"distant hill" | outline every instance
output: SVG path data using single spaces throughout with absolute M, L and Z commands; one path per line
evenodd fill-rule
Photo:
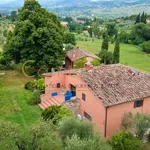
M 123 5 L 131 4 L 129 5 L 134 4 L 132 5 L 137 4 L 142 4 L 147 3 L 145 4 L 150 4 L 150 0 L 38 0 L 40 4 L 47 7 L 55 5 L 63 5 L 61 6 L 71 5 L 76 6 L 74 5 L 89 4 L 100 4 L 105 6 L 110 5 L 114 6 L 116 5 L 120 5 L 125 4 Z M 4 0 L 6 1 L 1 0 L 0 3 L 0 7 L 8 7 L 17 8 L 22 6 L 24 2 L 24 0 Z
M 121 13 L 116 12 L 118 13 L 116 15 L 122 14 L 128 15 L 139 12 L 149 10 L 147 11 L 149 14 L 150 10 L 150 0 L 38 0 L 41 5 L 50 11 L 54 12 L 60 15 L 72 15 L 71 11 L 75 15 L 86 16 L 86 15 L 91 16 L 90 12 L 91 13 L 96 12 L 96 14 L 98 17 L 102 10 L 102 14 L 104 11 L 104 16 L 106 10 L 106 15 L 108 15 L 108 12 L 112 14 L 113 15 L 114 14 L 115 16 L 115 12 L 113 10 L 113 14 L 112 13 L 111 11 L 112 9 L 117 7 L 117 9 L 123 7 L 137 6 L 135 12 L 131 9 L 124 10 L 125 13 L 122 13 L 123 9 L 119 10 Z M 24 0 L 0 0 L 0 13 L 10 13 L 11 10 L 17 9 L 23 6 Z M 139 7 L 138 5 L 144 5 Z M 126 11 L 129 10 L 130 12 Z M 101 10 L 98 9 L 101 8 Z M 109 10 L 106 9 L 109 8 Z

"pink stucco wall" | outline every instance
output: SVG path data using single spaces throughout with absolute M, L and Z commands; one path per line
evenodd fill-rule
M 67 76 L 66 77 L 65 84 L 66 84 L 68 88 L 70 83 L 75 86 L 77 87 L 76 90 L 76 97 L 80 99 L 80 113 L 84 118 L 84 111 L 89 114 L 92 118 L 92 123 L 93 121 L 96 130 L 99 131 L 104 135 L 105 121 L 105 108 L 103 104 L 101 102 L 88 87 L 86 83 L 82 81 L 79 77 L 75 76 L 71 76 L 69 75 Z M 86 101 L 82 100 L 82 94 L 83 92 L 86 96 Z
M 50 77 L 51 76 L 46 76 L 45 79 L 45 88 L 46 86 L 45 91 L 46 93 L 51 92 L 60 92 L 63 88 L 65 85 L 64 86 L 65 80 L 65 75 L 63 74 L 58 74 L 54 75 Z M 60 83 L 60 87 L 62 88 L 57 88 L 57 83 Z
M 108 138 L 112 138 L 110 137 L 117 131 L 121 130 L 121 120 L 124 113 L 132 112 L 134 114 L 138 112 L 143 113 L 150 113 L 150 108 L 149 110 L 150 102 L 150 98 L 145 98 L 147 99 L 144 99 L 143 107 L 135 108 L 134 107 L 134 102 L 129 102 L 113 106 L 109 108 L 108 107 L 107 118 L 107 131 L 106 129 L 107 133 L 106 135 Z

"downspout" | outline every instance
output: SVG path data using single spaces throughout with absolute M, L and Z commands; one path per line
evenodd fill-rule
M 105 110 L 105 126 L 104 133 L 104 137 L 106 137 L 107 133 L 107 122 L 108 112 L 108 108 L 110 107 L 106 107 Z

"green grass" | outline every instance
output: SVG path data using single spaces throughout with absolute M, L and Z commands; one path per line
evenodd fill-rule
M 27 81 L 31 80 L 31 78 L 27 78 L 23 75 L 22 74 L 15 71 L 8 71 L 7 70 L 6 75 L 0 75 L 0 119 L 7 121 L 9 121 L 13 123 L 18 124 L 22 127 L 32 125 L 39 121 L 41 112 L 40 108 L 37 106 L 32 106 L 28 104 L 28 100 L 30 99 L 32 95 L 31 92 L 28 91 L 24 89 L 24 85 Z
M 128 64 L 128 65 L 138 69 L 141 70 L 148 72 L 150 72 L 150 57 L 146 54 L 141 51 L 136 47 L 132 45 L 128 44 L 121 44 L 120 47 L 121 51 L 120 49 L 120 63 L 124 64 Z M 81 48 L 92 52 L 96 54 L 98 54 L 100 52 L 101 48 L 102 40 L 95 40 L 94 42 L 90 41 L 78 41 L 77 44 Z M 109 51 L 113 51 L 114 49 L 114 44 L 109 44 Z

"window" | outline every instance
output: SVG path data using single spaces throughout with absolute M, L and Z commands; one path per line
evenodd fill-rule
M 138 101 L 134 101 L 134 108 L 141 107 L 143 106 L 143 100 L 136 100 Z
M 88 119 L 90 121 L 92 121 L 92 117 L 87 113 L 84 111 L 84 117 Z
M 60 88 L 60 83 L 57 83 L 57 88 Z
M 82 95 L 82 100 L 86 101 L 84 100 L 86 100 L 86 96 L 83 92 Z

